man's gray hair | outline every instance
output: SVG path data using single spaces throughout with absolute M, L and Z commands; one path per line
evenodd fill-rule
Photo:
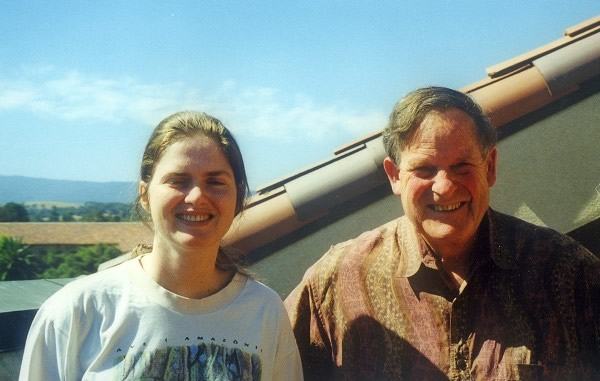
M 400 158 L 400 153 L 410 142 L 423 119 L 432 111 L 443 111 L 454 108 L 463 111 L 473 119 L 476 129 L 477 139 L 483 156 L 485 157 L 491 148 L 496 145 L 496 131 L 489 119 L 483 112 L 481 108 L 471 97 L 464 93 L 444 87 L 426 87 L 412 91 L 397 102 L 389 118 L 389 122 L 382 134 L 383 143 L 388 156 L 398 165 Z

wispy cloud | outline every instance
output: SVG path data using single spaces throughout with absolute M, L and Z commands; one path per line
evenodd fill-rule
M 69 121 L 89 119 L 103 121 L 120 121 L 131 120 L 147 123 L 153 123 L 168 110 L 172 110 L 183 103 L 181 85 L 146 85 L 128 77 L 112 80 L 87 76 L 78 72 L 58 73 L 44 69 L 43 75 L 30 75 L 18 80 L 0 79 L 0 109 L 25 111 Z
M 219 88 L 199 90 L 183 83 L 147 84 L 131 77 L 109 79 L 96 77 L 79 72 L 60 72 L 48 67 L 38 71 L 27 71 L 18 79 L 0 78 L 0 109 L 27 112 L 68 121 L 89 120 L 112 122 L 132 121 L 152 125 L 169 113 L 183 109 L 201 109 L 225 120 L 233 126 L 236 132 L 287 140 L 303 139 L 322 140 L 333 134 L 344 133 L 355 136 L 382 127 L 385 120 L 385 114 L 380 110 L 362 110 L 342 104 L 319 105 L 306 95 L 286 94 L 275 88 L 245 88 L 231 80 L 225 80 Z

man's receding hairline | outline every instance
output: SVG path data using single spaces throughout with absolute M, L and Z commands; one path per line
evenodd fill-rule
M 442 115 L 452 111 L 458 111 L 469 119 L 471 123 L 471 133 L 477 144 L 483 160 L 484 160 L 489 152 L 494 146 L 490 147 L 486 152 L 483 146 L 483 143 L 479 137 L 477 124 L 473 116 L 458 107 L 452 106 L 447 108 L 436 108 L 432 109 L 425 114 L 419 122 L 415 124 L 416 127 L 402 146 L 398 147 L 397 157 L 397 161 L 396 165 L 400 165 L 402 161 L 402 152 L 410 147 L 415 141 L 415 140 L 421 131 L 423 122 L 432 114 Z

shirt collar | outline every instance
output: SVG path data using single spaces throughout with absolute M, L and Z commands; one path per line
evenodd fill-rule
M 425 257 L 434 257 L 431 255 L 427 256 L 427 252 L 430 251 L 429 247 L 419 234 L 417 233 L 409 219 L 405 216 L 402 216 L 398 222 L 396 235 L 399 260 L 395 276 L 401 277 L 409 277 L 415 274 L 421 265 Z
M 509 238 L 502 228 L 502 224 L 497 221 L 496 212 L 489 208 L 480 227 L 477 240 L 483 240 L 476 243 L 475 249 L 477 254 L 473 259 L 473 266 L 477 268 L 491 258 L 496 266 L 503 269 L 517 269 L 518 267 L 511 249 L 514 245 L 510 245 L 508 241 Z M 400 277 L 411 277 L 416 273 L 421 265 L 437 269 L 435 255 L 432 250 L 422 237 L 417 233 L 412 224 L 405 215 L 399 221 L 396 234 L 399 253 L 401 253 L 396 275 Z

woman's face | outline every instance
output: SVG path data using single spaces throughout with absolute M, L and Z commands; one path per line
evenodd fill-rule
M 168 146 L 155 167 L 153 176 L 150 183 L 140 182 L 141 202 L 145 209 L 150 212 L 155 232 L 154 246 L 166 245 L 179 251 L 201 248 L 217 250 L 221 240 L 228 230 L 235 215 L 237 189 L 233 171 L 226 157 L 212 139 L 202 135 L 177 140 Z

